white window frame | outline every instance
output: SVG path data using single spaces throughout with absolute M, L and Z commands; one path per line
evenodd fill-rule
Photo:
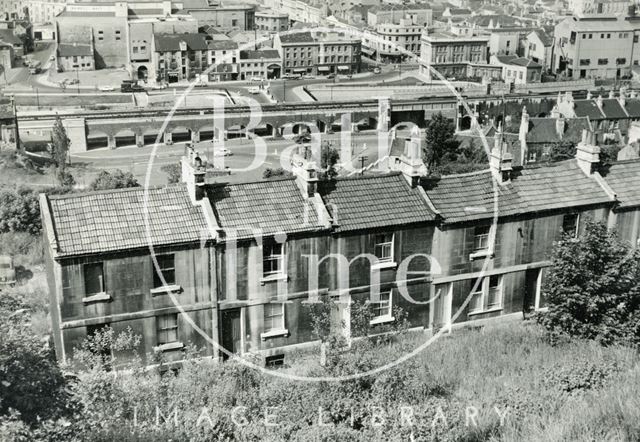
M 395 257 L 395 232 L 387 232 L 383 233 L 375 234 L 374 254 L 377 259 L 376 263 L 372 265 L 372 270 L 387 268 L 392 268 L 396 266 Z M 378 242 L 378 237 L 385 237 L 390 234 L 390 241 L 386 241 Z M 381 250 L 380 254 L 378 254 L 378 250 Z M 387 254 L 383 253 L 387 250 Z
M 274 243 L 262 244 L 261 248 L 262 270 L 262 276 L 261 281 L 263 282 L 277 280 L 286 279 L 285 267 L 286 263 L 285 243 L 272 242 Z M 266 272 L 265 269 L 265 263 L 268 261 L 273 261 L 277 263 L 277 268 L 278 269 Z M 272 249 L 270 256 L 265 256 L 265 247 L 273 248 L 277 246 L 280 246 L 280 254 L 274 254 Z
M 184 347 L 183 343 L 179 341 L 179 313 L 175 313 L 156 316 L 156 337 L 158 344 L 155 348 L 156 351 L 166 351 L 182 349 Z M 168 341 L 168 338 L 164 343 L 160 338 L 161 332 L 170 333 L 168 332 L 175 331 L 175 340 Z M 161 327 L 162 321 L 170 317 L 175 317 L 175 325 Z
M 504 287 L 504 275 L 491 275 L 483 277 L 477 287 L 476 291 L 471 294 L 472 298 L 470 298 L 468 316 L 498 311 L 503 309 Z M 492 278 L 498 278 L 498 283 L 496 287 L 498 295 L 497 297 L 499 301 L 493 305 L 489 305 L 489 296 L 491 288 L 490 283 Z M 474 302 L 474 297 L 479 296 L 480 301 L 478 307 L 473 308 Z M 475 286 L 475 281 L 473 283 Z
M 288 330 L 286 327 L 286 313 L 285 302 L 271 302 L 263 305 L 263 326 L 265 331 L 260 334 L 262 341 L 268 338 L 284 336 L 289 334 Z M 273 319 L 271 322 L 271 327 L 267 329 L 267 314 L 271 318 L 279 318 L 279 324 L 274 324 Z M 269 309 L 276 309 L 278 308 L 281 310 L 275 313 Z
M 473 251 L 470 253 L 469 258 L 471 260 L 484 257 L 493 256 L 494 252 L 494 243 L 496 231 L 496 224 L 491 224 L 487 233 L 485 234 L 477 235 L 475 229 L 486 226 L 474 226 L 473 245 Z M 477 242 L 476 238 L 485 236 L 486 246 L 481 248 L 476 248 L 476 244 Z
M 393 316 L 393 297 L 394 299 L 393 289 L 391 289 L 387 292 L 380 292 L 380 302 L 376 303 L 372 303 L 371 308 L 375 311 L 373 312 L 379 311 L 378 315 L 375 313 L 370 321 L 370 325 L 380 324 L 394 321 L 395 319 Z M 380 305 L 385 303 L 389 304 L 385 308 Z M 385 301 L 384 298 L 389 298 Z M 384 308 L 384 311 L 381 310 Z

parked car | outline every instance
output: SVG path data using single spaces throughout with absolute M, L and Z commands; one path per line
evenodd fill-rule
M 315 79 L 315 76 L 310 74 L 306 74 L 302 76 L 302 78 L 307 80 L 311 80 Z
M 298 144 L 310 143 L 311 141 L 311 135 L 308 133 L 303 133 L 305 134 L 301 134 L 294 137 L 295 142 Z
M 224 156 L 222 157 L 231 156 L 232 154 L 232 152 L 228 149 L 223 147 L 219 147 L 219 148 L 214 149 L 214 157 L 219 157 Z
M 8 286 L 13 287 L 16 283 L 16 274 L 14 265 L 12 257 L 7 255 L 0 255 L 0 287 L 4 286 Z
M 256 86 L 248 88 L 248 92 L 251 94 L 259 94 L 260 92 L 260 88 Z
M 326 79 L 333 79 L 337 76 L 333 73 L 332 73 L 328 75 L 327 74 Z
M 250 78 L 250 81 L 253 82 L 261 82 L 265 80 L 261 77 L 257 76 L 254 76 Z
M 110 92 L 115 90 L 115 87 L 106 85 L 107 86 L 101 86 L 98 88 L 100 92 L 101 91 L 106 92 Z
M 379 74 L 381 73 L 381 69 L 379 67 L 375 67 L 377 68 L 374 68 L 373 72 L 375 73 L 373 74 Z
M 166 83 L 162 82 L 157 84 L 156 84 L 152 86 L 152 89 L 157 90 L 162 90 L 167 88 L 168 86 Z

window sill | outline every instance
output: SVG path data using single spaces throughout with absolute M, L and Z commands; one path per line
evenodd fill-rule
M 503 309 L 503 306 L 493 307 L 486 310 L 479 310 L 473 311 L 468 313 L 467 316 L 472 316 L 486 314 L 500 311 L 504 310 Z
M 370 325 L 375 325 L 387 323 L 395 321 L 395 317 L 388 315 L 384 316 L 383 316 L 375 318 L 370 321 Z
M 493 251 L 489 250 L 481 250 L 474 252 L 469 255 L 469 260 L 473 260 L 481 258 L 493 257 L 494 255 Z
M 82 298 L 82 303 L 87 304 L 99 302 L 110 302 L 112 298 L 111 299 L 111 295 L 105 292 L 101 292 L 85 297 Z
M 287 275 L 283 274 L 276 274 L 272 275 L 266 276 L 260 279 L 260 283 L 263 285 L 266 283 L 274 282 L 279 281 L 287 281 L 288 279 Z
M 260 334 L 260 336 L 263 341 L 270 338 L 288 336 L 289 334 L 288 329 L 276 329 L 278 330 L 273 330 L 266 332 Z
M 393 269 L 397 267 L 397 263 L 393 261 L 387 261 L 383 262 L 379 262 L 371 265 L 371 270 Z
M 162 286 L 150 289 L 150 292 L 152 296 L 156 296 L 172 292 L 176 292 L 178 293 L 182 292 L 182 287 L 178 285 L 172 284 L 170 285 Z
M 171 342 L 173 343 L 168 343 L 159 345 L 153 348 L 157 352 L 165 352 L 177 350 L 180 350 L 184 348 L 184 344 L 181 342 Z

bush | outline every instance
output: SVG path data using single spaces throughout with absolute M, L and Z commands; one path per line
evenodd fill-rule
M 0 233 L 13 232 L 27 232 L 33 234 L 39 234 L 41 227 L 39 201 L 38 192 L 25 187 L 20 187 L 16 189 L 5 188 L 0 188 Z
M 139 187 L 139 184 L 131 172 L 124 172 L 119 169 L 112 172 L 109 172 L 105 170 L 101 171 L 95 180 L 89 184 L 89 189 L 94 191 L 101 190 L 119 189 L 124 188 Z
M 633 249 L 618 239 L 615 233 L 608 230 L 606 225 L 600 223 L 588 222 L 584 233 L 577 239 L 566 237 L 556 245 L 552 256 L 553 265 L 543 287 L 543 293 L 547 300 L 548 312 L 537 316 L 538 320 L 547 330 L 552 340 L 557 341 L 561 335 L 594 339 L 606 345 L 618 343 L 636 345 L 640 344 L 640 250 Z
M 293 176 L 292 173 L 280 167 L 281 168 L 266 168 L 263 172 L 263 178 L 266 179 L 282 178 L 289 177 Z

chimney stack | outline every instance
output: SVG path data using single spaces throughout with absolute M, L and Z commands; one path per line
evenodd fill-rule
M 291 162 L 292 164 L 292 172 L 295 176 L 298 185 L 306 198 L 313 197 L 317 192 L 317 187 L 319 179 L 318 176 L 318 169 L 315 162 L 307 158 L 308 155 L 298 152 L 292 156 Z
M 401 164 L 400 169 L 412 188 L 417 187 L 421 177 L 427 175 L 427 169 L 422 159 L 421 150 L 421 134 L 420 130 L 416 125 L 412 128 L 410 138 L 405 141 L 405 145 L 404 152 L 401 158 Z
M 615 94 L 613 90 L 610 90 L 609 95 L 609 97 L 607 98 L 611 99 L 615 98 Z
M 579 166 L 585 174 L 590 175 L 594 173 L 600 161 L 599 155 L 601 150 L 599 146 L 596 145 L 595 134 L 591 131 L 584 129 L 582 133 L 582 139 L 577 148 L 576 158 Z
M 621 87 L 618 99 L 619 102 L 622 107 L 625 108 L 626 102 L 626 89 L 622 88 Z
M 587 100 L 591 100 L 593 96 L 592 95 L 591 91 L 588 91 L 586 97 Z
M 185 147 L 185 155 L 181 159 L 181 182 L 186 183 L 189 196 L 194 203 L 200 200 L 204 197 L 204 190 L 206 170 L 205 162 L 189 143 Z
M 602 110 L 603 106 L 603 100 L 601 95 L 599 95 L 596 100 L 596 103 L 599 109 Z
M 511 179 L 513 157 L 511 153 L 507 152 L 502 135 L 502 127 L 499 125 L 495 135 L 495 140 L 493 148 L 491 151 L 489 160 L 491 172 L 495 176 L 499 183 L 508 183 Z

